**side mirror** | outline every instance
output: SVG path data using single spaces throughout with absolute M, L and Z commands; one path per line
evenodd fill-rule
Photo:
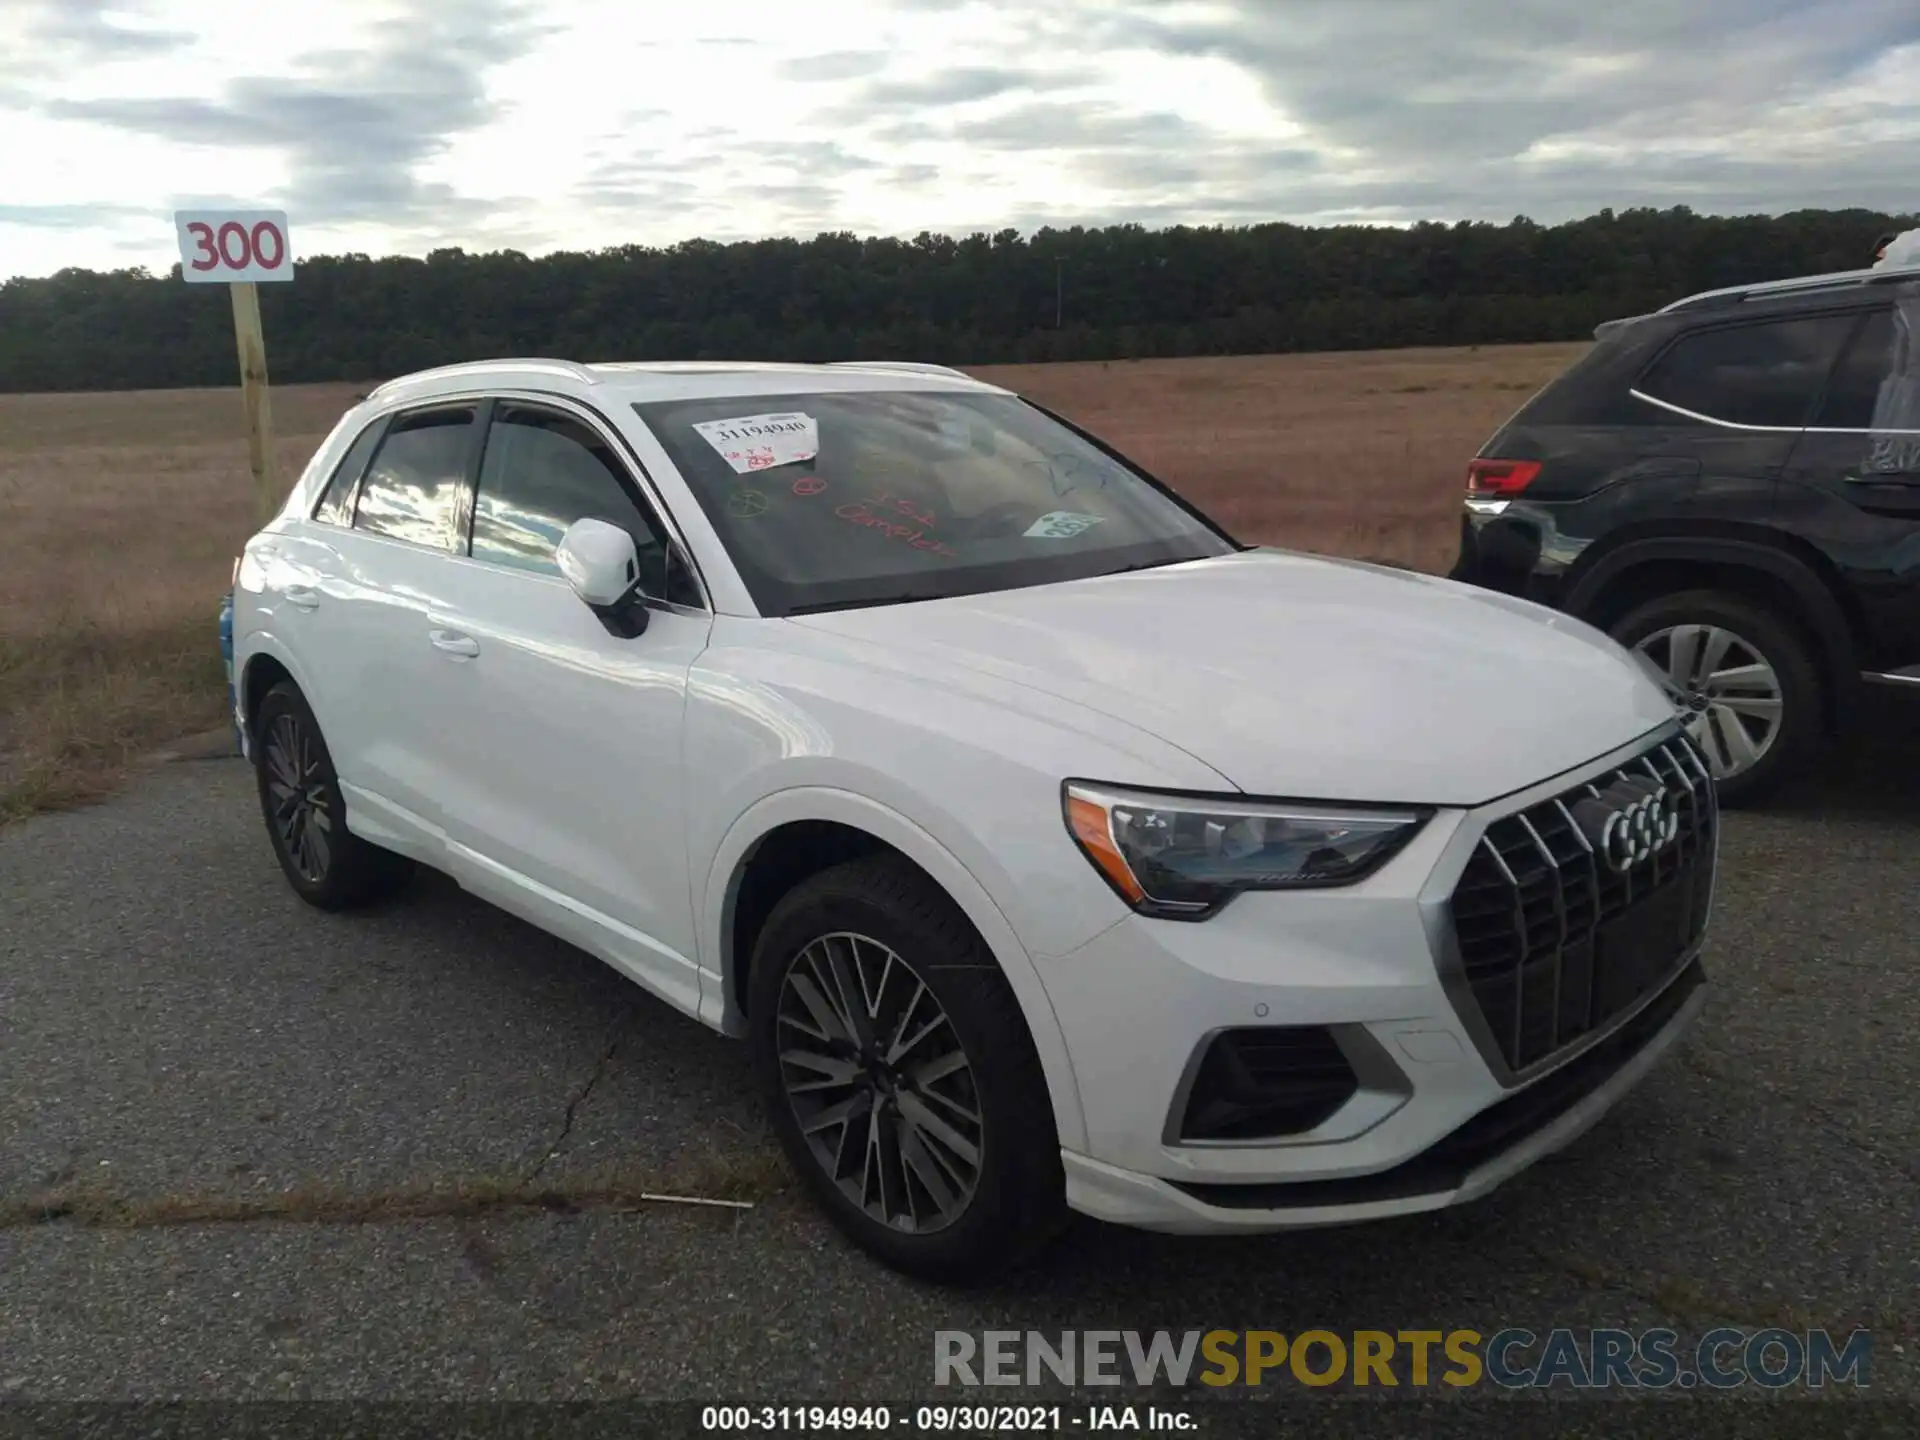
M 557 547 L 556 561 L 561 573 L 580 600 L 592 610 L 609 632 L 620 638 L 632 638 L 644 632 L 650 615 L 643 601 L 637 551 L 631 535 L 619 527 L 594 518 L 583 518 L 571 524 Z

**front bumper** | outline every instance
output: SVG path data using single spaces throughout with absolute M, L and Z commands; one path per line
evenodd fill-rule
M 1510 1065 L 1460 974 L 1451 907 L 1455 890 L 1492 828 L 1644 756 L 1663 735 L 1638 741 L 1579 769 L 1476 811 L 1441 813 L 1380 873 L 1352 889 L 1244 895 L 1208 922 L 1193 924 L 1127 918 L 1073 953 L 1040 961 L 1081 1097 L 1087 1139 L 1083 1149 L 1063 1152 L 1070 1205 L 1088 1215 L 1141 1227 L 1186 1232 L 1326 1225 L 1432 1209 L 1473 1199 L 1588 1128 L 1669 1049 L 1706 1001 L 1697 940 L 1659 964 L 1637 998 L 1557 1050 Z M 1306 1130 L 1254 1138 L 1194 1138 L 1181 1124 L 1198 1057 L 1221 1031 L 1259 1032 L 1262 1027 L 1325 1027 L 1352 1064 L 1352 1095 Z M 1712 855 L 1707 855 L 1702 910 L 1710 898 Z
M 1568 1068 L 1564 1084 L 1541 1081 L 1490 1108 L 1422 1153 L 1389 1170 L 1354 1178 L 1259 1185 L 1181 1184 L 1107 1165 L 1083 1155 L 1063 1151 L 1068 1203 L 1074 1210 L 1113 1223 L 1176 1234 L 1243 1232 L 1339 1225 L 1439 1209 L 1476 1200 L 1540 1159 L 1568 1145 L 1594 1125 L 1669 1052 L 1706 1003 L 1705 978 L 1697 960 L 1613 1039 L 1627 1043 L 1597 1047 Z M 1533 1107 L 1526 1104 L 1537 1091 L 1549 1092 Z M 1508 1116 L 1497 1114 L 1505 1106 L 1516 1107 Z

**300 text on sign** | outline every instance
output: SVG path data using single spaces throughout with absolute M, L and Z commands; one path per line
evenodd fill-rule
M 175 213 L 183 278 L 190 282 L 251 282 L 292 280 L 293 272 L 286 215 L 277 211 L 195 211 Z

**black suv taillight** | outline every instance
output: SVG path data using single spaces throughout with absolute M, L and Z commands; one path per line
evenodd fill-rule
M 1476 458 L 1468 462 L 1467 489 L 1470 494 L 1485 496 L 1510 496 L 1520 493 L 1536 478 L 1541 468 L 1540 461 Z
M 1323 1026 L 1245 1028 L 1226 1031 L 1214 1037 L 1198 1069 L 1180 1122 L 1180 1140 L 1246 1140 L 1299 1134 L 1323 1123 L 1353 1096 L 1359 1088 L 1358 1078 L 1331 1032 Z

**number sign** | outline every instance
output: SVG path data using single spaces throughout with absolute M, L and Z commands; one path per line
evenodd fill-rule
M 293 266 L 284 211 L 188 211 L 175 213 L 183 277 L 190 282 L 256 282 L 293 280 Z

